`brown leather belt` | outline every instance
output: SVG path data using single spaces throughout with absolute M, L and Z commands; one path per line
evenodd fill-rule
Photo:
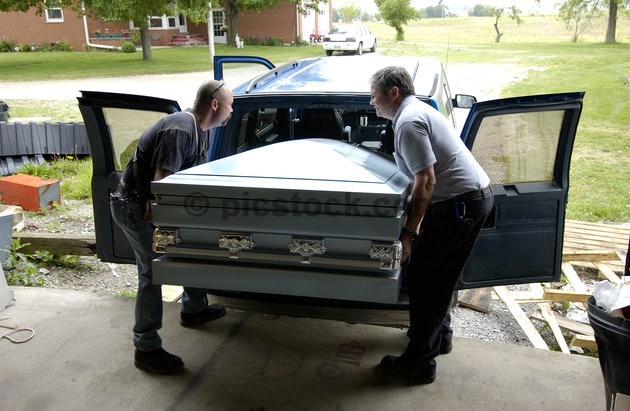
M 456 197 L 458 199 L 463 201 L 468 200 L 470 200 L 478 198 L 485 198 L 493 193 L 489 185 L 487 187 L 480 189 L 468 192 L 467 192 Z

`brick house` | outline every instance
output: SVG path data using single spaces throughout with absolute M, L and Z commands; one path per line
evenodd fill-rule
M 0 39 L 7 39 L 22 44 L 46 44 L 66 41 L 76 50 L 83 50 L 89 48 L 104 48 L 120 46 L 134 31 L 133 23 L 114 23 L 82 16 L 71 10 L 59 8 L 48 8 L 40 17 L 34 8 L 26 12 L 0 12 Z M 312 34 L 326 34 L 332 26 L 332 0 L 323 5 L 319 13 L 311 12 L 306 16 L 302 16 L 297 10 L 297 5 L 285 0 L 281 0 L 276 7 L 259 12 L 240 12 L 238 21 L 239 37 L 243 39 L 250 37 L 261 39 L 272 37 L 281 39 L 285 44 L 299 38 L 308 41 Z M 158 16 L 150 18 L 150 37 L 153 46 L 164 46 L 182 44 L 207 44 L 209 33 L 207 23 L 195 24 L 183 16 Z M 212 23 L 214 44 L 227 43 L 227 34 L 221 28 L 229 25 L 224 7 L 212 8 Z

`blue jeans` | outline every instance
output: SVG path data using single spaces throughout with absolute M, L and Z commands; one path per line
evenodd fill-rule
M 449 200 L 430 205 L 421 223 L 419 235 L 414 242 L 408 264 L 405 271 L 410 301 L 410 328 L 412 332 L 406 353 L 414 357 L 417 362 L 435 365 L 434 358 L 438 355 L 442 340 L 449 340 L 452 334 L 449 311 L 453 294 L 467 260 L 471 254 L 479 233 L 493 206 L 493 195 L 464 201 L 466 206 L 455 200 Z
M 152 250 L 152 238 L 154 226 L 144 220 L 144 208 L 141 203 L 122 198 L 111 198 L 110 209 L 114 222 L 121 228 L 134 251 L 138 272 L 138 289 L 135 304 L 135 324 L 133 328 L 133 341 L 136 348 L 142 351 L 149 351 L 161 348 L 162 344 L 158 331 L 162 325 L 163 307 L 161 285 L 153 284 L 152 261 L 157 256 Z M 181 306 L 181 311 L 185 313 L 192 313 L 202 311 L 207 305 L 207 290 L 195 288 L 184 288 Z

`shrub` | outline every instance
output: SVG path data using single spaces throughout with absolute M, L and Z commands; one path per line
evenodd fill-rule
M 19 50 L 22 52 L 27 52 L 36 51 L 36 49 L 35 45 L 31 44 L 21 43 L 19 46 Z
M 54 51 L 63 51 L 65 52 L 74 51 L 74 50 L 71 44 L 66 40 L 62 40 L 51 44 L 51 50 Z
M 121 47 L 121 51 L 124 53 L 132 53 L 136 52 L 136 48 L 133 42 L 129 41 L 124 41 Z
M 249 45 L 253 46 L 260 45 L 261 43 L 261 41 L 255 36 L 249 36 L 242 39 L 243 40 L 245 45 Z
M 7 251 L 7 260 L 3 266 L 7 283 L 11 286 L 42 286 L 45 280 L 40 276 L 38 268 L 29 255 L 20 250 L 29 244 L 20 244 L 20 238 L 12 238 L 10 247 Z
M 267 46 L 283 46 L 284 43 L 282 39 L 270 37 L 267 37 L 263 43 L 262 44 L 262 45 Z
M 310 43 L 307 41 L 301 38 L 298 38 L 292 42 L 291 45 L 294 46 L 302 47 L 306 47 L 310 46 Z
M 17 43 L 7 38 L 4 38 L 0 39 L 0 51 L 3 52 L 13 52 L 17 46 Z

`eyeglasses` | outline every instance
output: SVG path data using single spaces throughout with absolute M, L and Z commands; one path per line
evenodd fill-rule
M 210 99 L 211 99 L 215 98 L 213 97 L 215 93 L 225 85 L 225 82 L 222 82 L 221 84 L 210 93 Z

